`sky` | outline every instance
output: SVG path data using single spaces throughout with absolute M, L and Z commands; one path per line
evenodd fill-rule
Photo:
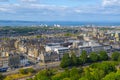
M 90 22 L 97 21 L 103 21 L 101 22 L 110 21 L 119 22 L 120 20 L 120 0 L 0 0 L 0 20 L 16 20 L 33 21 L 92 21 Z

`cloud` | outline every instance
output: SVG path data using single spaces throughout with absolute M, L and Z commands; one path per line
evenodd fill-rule
M 105 12 L 103 13 L 106 14 L 116 15 L 120 14 L 119 9 L 120 11 L 120 0 L 103 0 L 101 8 L 102 6 L 104 10 L 101 12 Z
M 4 12 L 9 13 L 15 13 L 17 9 L 19 9 L 21 5 L 16 3 L 17 4 L 12 4 L 4 3 L 6 4 L 1 4 L 0 7 L 0 13 Z
M 0 8 L 0 11 L 4 12 L 8 11 L 8 9 L 2 8 Z
M 20 0 L 23 2 L 31 3 L 32 2 L 37 2 L 39 0 Z
M 35 17 L 39 16 L 39 17 L 44 19 L 45 17 L 50 19 L 49 17 L 53 18 L 53 17 L 55 18 L 60 17 L 61 19 L 64 18 L 73 17 L 79 18 L 79 16 L 90 15 L 90 16 L 95 15 L 120 15 L 120 11 L 119 13 L 120 8 L 118 5 L 116 8 L 115 4 L 116 5 L 120 4 L 117 2 L 115 2 L 120 0 L 103 0 L 102 4 L 100 5 L 83 5 L 73 6 L 65 5 L 67 6 L 54 4 L 48 4 L 36 3 L 36 1 L 41 1 L 39 0 L 20 0 L 23 2 L 17 3 L 5 3 L 0 5 L 0 14 L 4 14 L 5 16 L 4 12 L 5 13 L 12 16 L 17 15 L 15 16 L 20 16 L 24 18 L 24 17 L 27 18 Z
M 103 6 L 120 6 L 120 0 L 103 0 Z
M 81 14 L 79 15 L 84 14 L 92 14 L 90 15 L 95 14 L 120 14 L 119 9 L 120 11 L 120 7 L 117 8 L 113 7 L 115 8 L 111 7 L 93 6 L 95 5 L 88 7 L 90 6 L 84 6 L 72 7 L 66 6 L 50 5 L 46 4 L 32 3 L 27 4 L 25 3 L 16 3 L 12 4 L 4 4 L 0 5 L 0 11 L 3 12 L 11 13 L 16 14 L 29 14 L 34 15 L 38 14 L 51 15 L 49 14 L 54 15 L 64 15 L 64 16 L 69 14 L 73 15 L 73 14 L 77 15 Z

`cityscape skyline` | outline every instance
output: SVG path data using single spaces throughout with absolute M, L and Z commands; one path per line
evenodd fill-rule
M 1 14 L 0 20 L 16 20 L 33 21 L 115 21 L 113 22 L 118 21 L 120 20 L 120 11 L 119 13 L 120 8 L 119 3 L 120 5 L 120 0 L 92 0 L 88 1 L 82 0 L 63 0 L 59 1 L 51 0 L 0 0 L 0 16 Z
M 0 0 L 0 80 L 112 80 L 120 80 L 120 11 L 119 13 L 120 7 L 120 0 Z

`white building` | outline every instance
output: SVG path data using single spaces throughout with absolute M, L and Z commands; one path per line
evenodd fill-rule
M 49 52 L 54 50 L 55 48 L 60 47 L 60 43 L 48 43 L 47 45 L 46 43 L 45 50 L 47 52 Z
M 58 53 L 59 54 L 63 54 L 69 52 L 69 48 L 67 47 L 57 47 L 53 49 L 55 50 L 54 51 Z

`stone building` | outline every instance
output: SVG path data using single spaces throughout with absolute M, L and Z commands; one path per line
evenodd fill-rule
M 18 68 L 20 65 L 20 55 L 16 53 L 10 53 L 9 56 L 8 60 L 8 64 L 10 68 Z
M 46 52 L 48 53 L 40 54 L 39 56 L 39 60 L 44 63 L 49 62 L 59 61 L 59 54 L 58 54 L 55 52 Z

